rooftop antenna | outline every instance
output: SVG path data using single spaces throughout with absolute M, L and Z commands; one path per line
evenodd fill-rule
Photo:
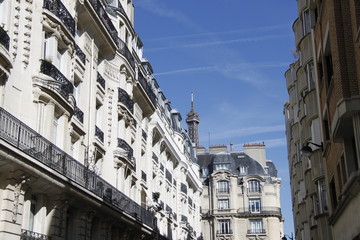
M 233 150 L 233 145 L 234 145 L 231 141 L 230 144 L 230 152 L 234 151 Z
M 192 91 L 191 94 L 191 109 L 194 109 L 194 95 Z

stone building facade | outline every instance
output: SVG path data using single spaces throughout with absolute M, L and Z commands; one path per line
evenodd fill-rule
M 210 146 L 208 153 L 203 147 L 198 147 L 198 160 L 201 170 L 201 176 L 204 186 L 202 201 L 202 212 L 203 216 L 202 225 L 204 239 L 213 240 L 227 239 L 236 240 L 242 240 L 247 239 L 251 240 L 260 239 L 265 240 L 280 239 L 284 236 L 283 229 L 283 220 L 281 212 L 280 199 L 280 190 L 281 180 L 277 176 L 277 171 L 274 163 L 266 159 L 265 144 L 245 144 L 243 152 L 228 152 L 226 145 L 214 146 Z
M 360 175 L 359 162 L 360 151 L 359 124 L 360 68 L 359 61 L 360 57 L 359 42 L 360 5 L 359 1 L 347 0 L 342 1 L 330 0 L 298 0 L 299 18 L 294 22 L 294 29 L 297 49 L 299 54 L 299 60 L 292 64 L 286 76 L 290 100 L 285 106 L 289 152 L 289 164 L 291 171 L 294 211 L 298 208 L 299 212 L 294 212 L 296 235 L 296 239 L 348 239 L 355 240 L 360 238 L 360 227 L 359 222 L 353 219 L 360 211 L 359 179 Z M 300 210 L 301 206 L 297 203 L 299 194 L 301 199 L 306 202 L 308 198 L 313 198 L 313 207 L 306 207 L 306 212 Z M 305 78 L 313 80 L 315 89 L 308 91 Z M 309 63 L 312 67 L 310 78 L 303 74 Z M 300 179 L 304 180 L 303 186 L 299 185 Z M 314 191 L 314 183 L 319 191 Z M 305 151 L 311 153 L 305 156 Z M 311 166 L 304 169 L 304 165 Z M 303 111 L 299 108 L 305 106 Z
M 202 184 L 198 176 L 199 170 L 194 146 L 187 133 L 181 126 L 181 114 L 171 107 L 153 75 L 151 64 L 142 56 L 143 44 L 134 29 L 134 7 L 131 0 L 108 1 L 102 0 L 3 0 L 0 4 L 0 192 L 0 239 L 12 240 L 25 239 L 79 240 L 94 239 L 114 240 L 122 239 L 198 239 L 201 235 L 200 212 Z

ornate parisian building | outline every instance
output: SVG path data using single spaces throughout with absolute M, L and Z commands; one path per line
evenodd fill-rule
M 151 64 L 142 56 L 143 44 L 134 27 L 134 7 L 131 0 L 107 1 L 101 0 L 2 0 L 0 4 L 0 215 L 0 239 L 12 240 L 27 239 L 85 240 L 90 239 L 110 240 L 131 239 L 198 239 L 201 235 L 200 197 L 202 189 L 194 145 L 186 131 L 181 126 L 181 114 L 170 106 L 153 75 Z
M 244 144 L 244 152 L 228 152 L 225 145 L 210 146 L 208 153 L 203 147 L 198 147 L 198 160 L 201 170 L 201 178 L 203 182 L 202 209 L 202 226 L 204 239 L 211 240 L 254 240 L 258 239 L 267 240 L 280 239 L 284 236 L 283 229 L 283 220 L 281 212 L 280 199 L 280 190 L 281 180 L 277 176 L 277 170 L 272 161 L 266 160 L 265 144 Z
M 289 162 L 296 236 L 297 240 L 326 239 L 345 239 L 356 240 L 360 239 L 360 225 L 359 221 L 354 220 L 360 211 L 360 168 L 360 132 L 359 128 L 360 98 L 360 52 L 359 48 L 360 10 L 360 1 L 344 0 L 340 1 L 332 0 L 298 0 L 298 7 L 299 16 L 295 21 L 293 26 L 299 59 L 293 63 L 285 74 L 287 87 L 289 94 L 289 101 L 285 105 L 284 111 L 286 122 Z

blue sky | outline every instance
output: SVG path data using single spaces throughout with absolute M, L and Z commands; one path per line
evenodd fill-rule
M 272 160 L 277 166 L 279 175 L 282 179 L 282 209 L 285 220 L 285 233 L 289 235 L 293 232 L 293 224 L 288 169 L 283 110 L 283 105 L 288 98 L 284 75 L 290 63 L 295 60 L 293 54 L 295 48 L 292 24 L 297 16 L 296 0 L 224 0 L 220 1 L 208 0 L 177 1 L 173 0 L 133 0 L 135 7 L 135 28 L 144 44 L 144 55 L 151 63 L 157 80 L 166 97 L 171 101 L 171 107 L 179 110 L 184 120 L 190 109 L 191 92 L 194 92 L 195 108 L 200 116 L 200 145 L 207 147 L 214 144 L 225 144 L 234 143 L 234 150 L 241 151 L 244 143 L 265 142 L 267 150 L 267 159 Z

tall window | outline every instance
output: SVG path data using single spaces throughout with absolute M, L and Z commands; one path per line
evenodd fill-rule
M 313 89 L 314 89 L 315 85 L 313 77 L 314 67 L 314 66 L 313 62 L 311 62 L 306 65 L 306 72 L 308 88 L 309 91 Z
M 265 230 L 263 228 L 263 224 L 262 219 L 250 219 L 249 221 L 249 225 L 250 224 L 248 233 L 253 234 L 258 234 L 265 233 Z
M 307 8 L 306 10 L 304 10 L 302 14 L 303 22 L 302 21 L 303 25 L 303 34 L 305 35 L 309 33 L 311 29 L 310 12 L 309 8 L 308 10 Z
M 314 197 L 313 198 L 314 203 L 315 215 L 318 215 L 327 212 L 327 208 L 326 191 L 325 181 L 324 179 L 320 179 L 318 180 L 317 180 L 315 184 L 316 184 L 317 191 Z
M 259 193 L 260 191 L 260 181 L 258 180 L 252 180 L 248 181 L 248 192 L 253 193 Z
M 260 213 L 261 209 L 261 202 L 260 198 L 257 198 L 253 199 L 249 199 L 249 209 L 251 213 Z
M 218 193 L 229 193 L 229 182 L 227 181 L 219 181 L 217 185 L 218 185 Z
M 219 199 L 218 202 L 218 209 L 229 209 L 229 199 Z
M 218 220 L 218 233 L 221 234 L 230 234 L 231 232 L 230 223 L 230 219 L 222 219 Z

